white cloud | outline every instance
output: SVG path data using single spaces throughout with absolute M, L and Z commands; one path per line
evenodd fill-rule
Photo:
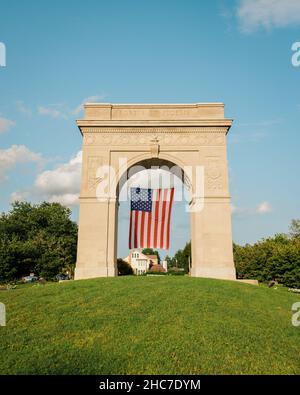
M 0 118 L 0 134 L 3 133 L 7 132 L 11 127 L 15 126 L 15 122 L 11 120 L 4 118 Z
M 247 217 L 255 215 L 262 215 L 270 213 L 273 211 L 271 206 L 269 202 L 265 201 L 259 204 L 256 208 L 248 208 L 238 207 L 232 204 L 231 209 L 232 215 L 239 217 Z
M 232 204 L 231 207 L 231 213 L 234 215 L 239 214 L 244 210 Z
M 265 214 L 272 212 L 272 208 L 269 202 L 265 201 L 261 203 L 260 203 L 256 209 L 256 211 L 257 213 L 262 215 Z
M 251 143 L 252 144 L 259 143 L 263 140 L 267 138 L 270 134 L 266 131 L 254 131 L 249 133 L 247 132 L 243 132 L 241 128 L 237 132 L 229 136 L 229 140 L 230 144 L 247 144 Z
M 235 9 L 228 4 L 225 3 L 224 0 L 219 4 L 219 14 L 223 19 L 225 23 L 227 32 L 231 32 L 232 30 L 233 25 L 233 21 L 235 17 Z
M 83 109 L 83 105 L 86 103 L 94 103 L 98 101 L 103 100 L 105 97 L 105 95 L 93 95 L 95 96 L 90 96 L 85 98 L 78 106 L 74 108 L 71 112 L 72 115 L 78 115 Z
M 53 195 L 49 197 L 48 201 L 51 202 L 56 202 L 60 203 L 65 206 L 69 206 L 68 207 L 77 205 L 79 202 L 79 192 L 75 194 L 68 194 L 68 193 L 60 195 Z
M 64 205 L 71 206 L 78 203 L 78 199 L 80 187 L 81 166 L 82 158 L 82 153 L 80 150 L 71 160 L 66 163 L 60 165 L 55 168 L 56 169 L 43 171 L 36 179 L 34 185 L 35 189 L 35 193 L 41 196 L 51 202 L 59 202 Z
M 37 110 L 40 115 L 49 116 L 56 119 L 67 119 L 75 115 L 78 115 L 83 109 L 83 105 L 86 103 L 92 103 L 103 100 L 105 96 L 106 95 L 93 95 L 95 96 L 90 96 L 83 99 L 81 103 L 74 108 L 72 109 L 64 104 L 53 104 L 45 106 L 46 105 L 41 105 L 37 107 Z
M 13 168 L 18 164 L 23 163 L 34 162 L 39 163 L 43 160 L 41 154 L 32 151 L 23 145 L 13 145 L 7 149 L 0 150 L 0 182 L 7 178 L 6 173 L 9 170 Z
M 32 114 L 32 112 L 30 108 L 25 105 L 23 101 L 17 101 L 16 104 L 17 110 L 21 113 L 26 115 L 27 116 L 31 116 Z
M 231 214 L 235 217 L 243 218 L 246 217 L 252 216 L 257 214 L 255 209 L 251 208 L 239 207 L 232 204 L 231 207 Z
M 62 105 L 58 105 L 54 104 L 55 105 L 43 106 L 38 106 L 38 108 L 37 109 L 39 114 L 49 116 L 53 118 L 60 118 L 67 119 L 68 117 L 65 110 Z
M 246 33 L 250 33 L 261 27 L 268 30 L 274 27 L 285 27 L 289 25 L 295 25 L 300 24 L 300 0 L 241 0 L 237 10 L 237 16 L 239 20 L 241 30 Z
M 267 138 L 269 138 L 274 131 L 274 128 L 283 123 L 283 120 L 279 118 L 275 119 L 272 119 L 249 123 L 241 123 L 237 122 L 236 126 L 236 130 L 234 134 L 229 135 L 229 144 L 252 143 L 259 143 Z
M 16 192 L 12 192 L 10 196 L 10 202 L 20 201 L 25 201 L 29 195 L 30 194 L 26 191 L 14 191 Z

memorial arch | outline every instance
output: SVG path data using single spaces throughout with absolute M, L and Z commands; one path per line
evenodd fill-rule
M 137 165 L 141 165 L 145 168 L 167 166 L 172 169 L 173 165 L 182 170 L 182 178 L 190 193 L 190 213 L 192 252 L 191 276 L 231 279 L 236 278 L 233 260 L 231 226 L 231 210 L 228 183 L 226 136 L 233 121 L 224 117 L 224 105 L 219 103 L 173 104 L 116 104 L 100 103 L 98 104 L 86 104 L 84 119 L 76 121 L 83 137 L 83 153 L 79 224 L 78 248 L 75 279 L 79 279 L 117 275 L 116 265 L 117 243 L 118 199 L 120 187 L 132 169 Z

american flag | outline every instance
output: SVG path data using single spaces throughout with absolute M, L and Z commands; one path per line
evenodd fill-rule
M 174 194 L 174 188 L 162 189 L 149 189 L 136 187 L 138 188 L 131 188 L 131 205 L 130 216 L 129 239 L 129 249 L 136 248 L 152 248 L 169 249 L 170 239 L 170 223 L 172 206 Z

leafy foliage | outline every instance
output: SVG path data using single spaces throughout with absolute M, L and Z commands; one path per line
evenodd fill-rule
M 300 220 L 293 219 L 291 222 L 290 229 L 290 235 L 291 237 L 300 239 Z
M 57 274 L 65 270 L 73 271 L 76 258 L 77 238 L 77 224 L 70 219 L 71 211 L 58 203 L 48 203 L 44 202 L 38 205 L 34 205 L 26 202 L 14 202 L 10 212 L 1 214 L 0 219 L 0 281 L 11 281 L 19 278 L 32 272 L 47 279 L 51 279 Z
M 187 274 L 184 272 L 186 271 L 176 267 L 171 267 L 168 271 L 168 274 L 171 275 L 183 275 Z
M 119 258 L 117 259 L 117 263 L 118 275 L 120 276 L 127 275 L 131 275 L 133 274 L 133 270 L 130 264 L 123 260 L 124 259 Z
M 235 244 L 233 246 L 234 260 L 238 278 L 243 279 L 256 279 L 261 282 L 267 282 L 273 279 L 288 287 L 300 288 L 300 220 L 292 220 L 289 235 L 279 234 L 274 236 L 257 242 L 252 245 L 248 244 L 242 246 Z M 189 241 L 184 248 L 177 251 L 173 257 L 166 256 L 169 273 L 179 268 L 183 268 L 186 274 L 189 269 L 189 260 L 191 256 L 191 244 Z
M 233 248 L 235 265 L 236 267 L 238 278 L 243 278 L 256 279 L 262 282 L 276 280 L 286 286 L 291 287 L 300 287 L 300 226 L 300 221 L 292 220 L 290 235 L 278 234 L 271 238 L 264 239 L 252 245 L 248 244 L 241 246 L 234 244 Z
M 179 249 L 172 258 L 168 256 L 166 256 L 166 260 L 168 264 L 168 271 L 172 268 L 182 268 L 184 269 L 184 273 L 188 273 L 189 271 L 189 262 L 191 259 L 191 242 L 188 242 L 183 249 Z
M 157 251 L 152 248 L 144 248 L 142 251 L 143 254 L 146 255 L 156 255 L 158 260 L 158 264 L 160 264 L 161 260 L 160 256 L 158 251 Z

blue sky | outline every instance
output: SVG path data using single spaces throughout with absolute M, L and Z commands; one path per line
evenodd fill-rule
M 33 1 L 1 0 L 0 13 L 0 42 L 5 43 L 7 52 L 6 67 L 0 67 L 0 211 L 8 211 L 10 201 L 17 198 L 38 201 L 45 199 L 61 201 L 71 206 L 77 219 L 76 197 L 78 193 L 80 165 L 81 136 L 75 125 L 75 119 L 82 117 L 81 106 L 82 101 L 131 102 L 224 102 L 226 116 L 235 120 L 228 137 L 228 153 L 233 213 L 233 239 L 240 243 L 251 242 L 278 232 L 287 232 L 291 218 L 300 218 L 299 148 L 300 144 L 299 122 L 300 118 L 300 68 L 292 65 L 292 43 L 300 41 L 300 4 L 299 0 L 187 1 L 164 0 L 138 1 Z M 188 217 L 179 206 L 173 213 L 171 254 L 189 238 Z M 125 236 L 119 240 L 120 256 L 127 252 L 127 210 L 123 207 L 120 214 L 121 233 Z

